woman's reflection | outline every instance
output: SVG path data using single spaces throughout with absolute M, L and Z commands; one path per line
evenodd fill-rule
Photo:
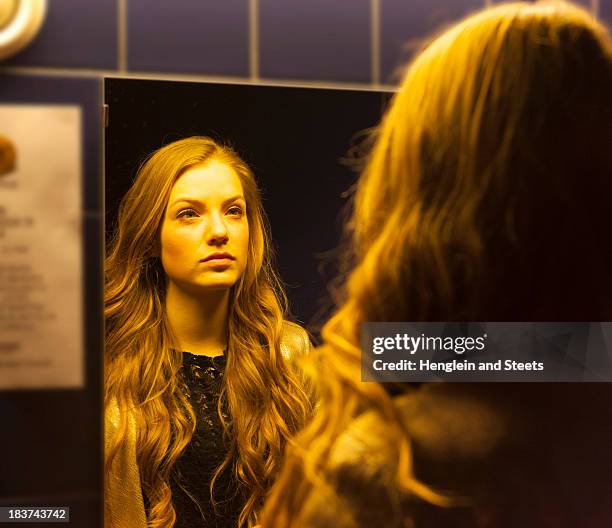
M 120 207 L 117 228 L 107 253 L 105 301 L 106 331 L 105 381 L 106 431 L 106 525 L 113 527 L 164 526 L 254 526 L 264 497 L 276 473 L 288 438 L 304 423 L 312 409 L 300 373 L 293 368 L 293 359 L 306 353 L 311 345 L 304 329 L 285 320 L 285 296 L 271 261 L 270 235 L 255 178 L 246 164 L 230 149 L 204 137 L 190 137 L 160 148 L 144 163 Z

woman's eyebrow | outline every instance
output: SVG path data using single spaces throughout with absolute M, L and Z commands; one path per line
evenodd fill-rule
M 241 195 L 237 195 L 223 201 L 223 205 L 226 205 L 232 202 L 239 200 L 245 201 L 244 197 Z
M 184 202 L 203 207 L 205 207 L 205 203 L 195 198 L 187 197 L 179 197 L 171 203 L 170 208 L 181 202 Z M 244 196 L 242 195 L 236 195 L 226 199 L 222 203 L 222 207 L 232 202 L 239 200 L 245 201 Z
M 175 200 L 171 203 L 171 207 L 181 202 L 184 202 L 189 203 L 195 205 L 204 206 L 204 203 L 199 200 L 194 198 L 184 197 L 180 197 Z

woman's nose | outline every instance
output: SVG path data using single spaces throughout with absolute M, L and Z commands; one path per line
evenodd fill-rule
M 224 220 L 221 215 L 217 214 L 212 214 L 210 218 L 210 222 L 208 227 L 207 238 L 207 242 L 211 245 L 221 245 L 227 243 L 228 239 L 228 232 L 227 227 Z

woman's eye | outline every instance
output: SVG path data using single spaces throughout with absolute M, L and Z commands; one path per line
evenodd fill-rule
M 193 218 L 198 215 L 197 214 L 195 210 L 191 209 L 185 209 L 180 211 L 177 215 L 177 218 Z
M 243 210 L 241 207 L 237 206 L 232 206 L 232 207 L 228 209 L 227 214 L 231 215 L 232 216 L 242 216 L 243 212 Z

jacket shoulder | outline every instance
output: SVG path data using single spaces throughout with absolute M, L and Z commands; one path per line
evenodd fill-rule
M 306 330 L 298 324 L 287 321 L 284 320 L 281 338 L 281 351 L 286 360 L 292 360 L 302 358 L 308 355 L 312 348 L 311 340 Z
M 136 456 L 136 423 L 132 413 L 127 412 L 127 427 L 124 438 L 106 475 L 104 523 L 105 528 L 146 528 L 147 524 L 139 470 Z M 122 411 L 114 398 L 105 409 L 105 455 L 108 456 L 113 437 L 120 427 L 121 415 Z

